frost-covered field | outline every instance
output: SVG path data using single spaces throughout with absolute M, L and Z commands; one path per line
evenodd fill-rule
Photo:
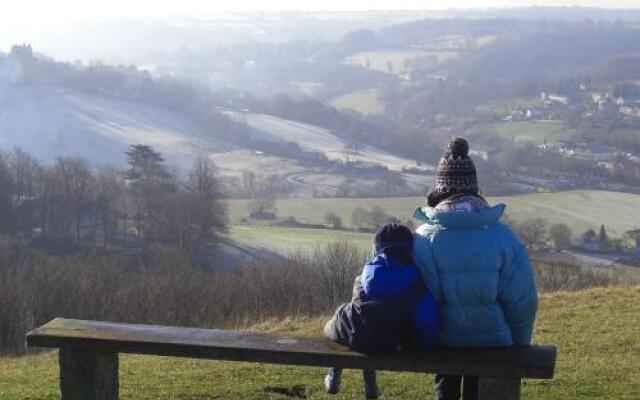
M 328 158 L 332 160 L 344 160 L 359 161 L 381 165 L 395 171 L 400 171 L 403 166 L 410 167 L 416 165 L 416 161 L 394 155 L 390 153 L 372 146 L 361 146 L 357 154 L 352 151 L 344 140 L 333 134 L 330 130 L 316 126 L 263 114 L 227 111 L 226 114 L 234 119 L 245 123 L 254 129 L 254 136 L 263 140 L 286 142 L 296 142 L 304 150 L 321 152 Z M 433 167 L 422 165 L 426 168 Z
M 189 167 L 196 156 L 205 154 L 214 160 L 221 174 L 228 176 L 241 176 L 244 171 L 252 171 L 262 175 L 282 175 L 292 184 L 292 195 L 305 197 L 313 194 L 315 190 L 334 192 L 345 180 L 344 176 L 328 171 L 311 169 L 302 166 L 294 159 L 278 157 L 228 143 L 202 133 L 183 115 L 136 102 L 58 88 L 0 85 L 0 150 L 4 151 L 19 148 L 31 154 L 42 162 L 51 163 L 59 156 L 81 156 L 97 166 L 104 165 L 124 166 L 126 159 L 125 152 L 130 145 L 139 144 L 150 145 L 163 154 L 169 165 L 176 166 L 183 170 Z M 328 130 L 319 127 L 260 114 L 228 112 L 231 117 L 248 125 L 257 138 L 279 142 L 295 142 L 305 150 L 321 152 L 330 159 L 343 161 L 347 158 L 387 167 L 398 172 L 405 166 L 414 166 L 415 162 L 370 146 L 361 146 L 357 155 L 345 150 L 346 143 Z M 349 184 L 353 191 L 371 187 L 376 181 L 363 179 Z M 410 187 L 419 187 L 426 177 L 402 174 Z M 411 182 L 419 177 L 420 183 Z
M 205 137 L 182 116 L 135 102 L 119 100 L 54 88 L 42 88 L 8 87 L 0 87 L 0 149 L 21 148 L 43 161 L 50 162 L 59 156 L 81 156 L 96 164 L 111 164 L 120 165 L 125 162 L 124 150 L 131 144 L 144 144 L 152 146 L 165 155 L 169 163 L 181 165 L 190 163 L 192 158 L 198 154 L 226 151 L 232 147 L 213 138 Z

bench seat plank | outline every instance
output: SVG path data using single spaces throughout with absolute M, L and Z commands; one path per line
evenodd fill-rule
M 389 354 L 367 355 L 356 352 L 323 338 L 305 338 L 266 334 L 209 329 L 190 328 L 75 320 L 57 318 L 27 334 L 28 346 L 42 347 L 83 349 L 104 352 L 149 354 L 153 355 L 267 363 L 327 367 L 332 366 L 351 369 L 373 368 L 379 370 L 418 372 L 503 378 L 536 378 L 549 379 L 553 377 L 557 349 L 552 346 L 531 346 L 507 348 L 470 348 L 466 349 L 436 348 Z

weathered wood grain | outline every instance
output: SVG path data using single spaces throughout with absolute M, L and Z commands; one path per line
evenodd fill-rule
M 451 375 L 469 375 L 485 377 L 518 379 L 523 377 L 548 379 L 553 377 L 556 355 L 555 346 L 533 346 L 506 348 L 471 348 L 463 349 L 437 348 L 390 354 L 364 354 L 351 351 L 326 339 L 289 337 L 265 334 L 206 329 L 127 324 L 63 319 L 56 319 L 26 335 L 29 346 L 94 350 L 113 353 L 134 353 L 170 356 L 296 365 L 386 370 L 398 371 L 437 373 Z
M 60 380 L 61 400 L 117 400 L 119 387 L 118 364 L 118 354 L 111 352 L 84 350 L 62 347 L 59 352 Z

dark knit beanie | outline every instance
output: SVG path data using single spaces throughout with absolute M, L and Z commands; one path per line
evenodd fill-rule
M 379 229 L 376 233 L 374 239 L 375 252 L 378 254 L 389 249 L 396 249 L 401 250 L 407 253 L 411 253 L 413 246 L 413 236 L 411 230 L 405 226 L 400 224 L 392 223 L 393 224 L 388 224 Z
M 475 165 L 468 155 L 469 149 L 469 144 L 465 139 L 458 137 L 454 137 L 449 144 L 447 149 L 438 164 L 434 190 L 428 196 L 428 205 L 433 208 L 442 201 L 450 197 L 461 194 L 478 195 L 478 186 Z

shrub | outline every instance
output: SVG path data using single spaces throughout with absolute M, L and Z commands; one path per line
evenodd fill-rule
M 263 261 L 245 265 L 231 270 L 194 268 L 177 248 L 155 246 L 147 252 L 145 263 L 141 263 L 137 256 L 116 255 L 57 257 L 30 249 L 30 255 L 7 262 L 0 257 L 0 353 L 24 353 L 24 336 L 26 332 L 56 317 L 186 326 L 232 328 L 250 325 L 272 318 L 284 318 L 290 316 L 329 314 L 340 302 L 350 299 L 351 285 L 365 258 L 361 251 L 347 242 L 331 244 L 307 254 L 302 253 L 285 260 Z
M 147 252 L 146 263 L 141 263 L 137 255 L 110 254 L 58 257 L 32 250 L 0 253 L 0 353 L 24 353 L 24 336 L 26 332 L 56 317 L 215 328 L 241 328 L 270 320 L 291 317 L 328 315 L 341 303 L 350 300 L 353 280 L 360 270 L 367 255 L 347 242 L 339 242 L 305 253 L 300 253 L 283 260 L 261 261 L 231 269 L 194 269 L 177 247 L 153 247 Z M 624 283 L 606 274 L 571 265 L 546 263 L 534 265 L 536 280 L 541 291 L 574 290 Z
M 624 283 L 624 280 L 620 279 L 608 274 L 604 271 L 598 271 L 571 264 L 559 263 L 536 263 L 534 266 L 534 271 L 539 291 L 580 290 L 596 287 L 604 287 Z
M 324 221 L 327 226 L 333 229 L 341 229 L 343 226 L 342 219 L 336 214 L 332 212 L 331 212 L 324 214 Z

